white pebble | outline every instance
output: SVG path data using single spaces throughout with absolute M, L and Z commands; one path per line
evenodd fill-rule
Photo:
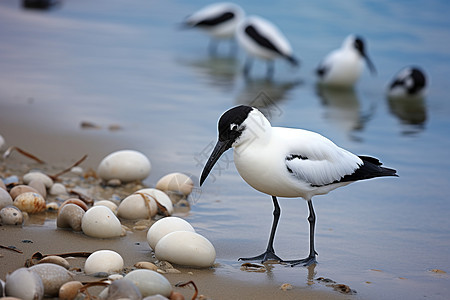
M 113 202 L 109 200 L 99 200 L 101 201 L 96 201 L 94 204 L 94 206 L 105 206 L 109 208 L 116 214 L 117 214 L 118 206 Z
M 148 158 L 143 154 L 137 151 L 131 150 L 122 150 L 111 153 L 100 162 L 97 171 L 98 176 L 104 180 L 107 181 L 111 179 L 118 179 L 124 182 L 136 181 L 137 180 L 141 181 L 149 176 L 151 169 L 151 164 Z
M 193 267 L 204 268 L 212 266 L 215 260 L 216 254 L 214 247 L 208 239 L 194 232 L 188 231 L 176 231 L 166 235 L 160 239 L 155 248 L 155 255 L 158 260 L 165 260 L 178 265 Z
M 59 183 L 54 183 L 50 188 L 49 193 L 52 195 L 67 195 L 67 191 L 65 186 L 63 184 Z
M 84 270 L 87 275 L 91 275 L 97 273 L 103 272 L 109 274 L 110 274 L 122 271 L 124 264 L 123 259 L 120 254 L 114 251 L 110 250 L 101 250 L 93 252 L 87 259 L 85 263 Z
M 147 240 L 151 248 L 154 249 L 161 238 L 170 233 L 176 231 L 188 231 L 195 232 L 194 228 L 186 221 L 178 217 L 166 217 L 159 220 L 152 225 L 149 229 L 147 233 Z
M 45 186 L 46 188 L 50 188 L 53 184 L 53 180 L 47 175 L 41 172 L 36 171 L 32 171 L 24 175 L 23 178 L 24 183 L 27 184 L 33 180 L 38 180 L 42 182 Z
M 87 210 L 82 219 L 82 231 L 87 235 L 92 237 L 101 238 L 106 238 L 117 237 L 122 234 L 122 228 L 121 224 L 119 220 L 115 215 L 108 207 L 104 206 L 94 206 Z
M 76 175 L 82 176 L 83 174 L 83 169 L 80 167 L 78 166 L 74 166 L 76 167 L 72 167 L 70 171 L 72 173 Z
M 164 296 L 169 297 L 172 292 L 172 287 L 169 281 L 162 275 L 154 271 L 150 270 L 142 269 L 137 269 L 139 270 L 134 270 L 128 273 L 124 278 L 132 281 L 139 289 L 143 297 L 155 295 L 159 294 Z
M 171 173 L 166 175 L 159 180 L 156 185 L 156 188 L 165 192 L 173 192 L 181 194 L 187 197 L 192 191 L 194 184 L 191 178 L 184 174 L 176 172 L 177 173 Z
M 2 209 L 4 207 L 11 205 L 13 205 L 13 200 L 10 195 L 7 191 L 1 188 L 0 189 L 0 209 Z
M 170 216 L 173 212 L 173 205 L 171 200 L 167 194 L 162 191 L 155 188 L 146 188 L 144 189 L 138 190 L 138 191 L 134 193 L 141 193 L 149 195 L 153 198 L 160 204 L 166 208 L 166 209 Z
M 117 213 L 118 216 L 125 219 L 147 219 L 153 217 L 157 212 L 157 206 L 155 200 L 149 195 L 142 193 L 137 193 L 130 195 L 121 201 L 118 208 Z
M 27 268 L 19 268 L 11 273 L 6 275 L 5 292 L 7 296 L 14 297 L 25 300 L 39 300 L 43 299 L 44 293 L 44 286 L 42 281 L 38 274 L 34 272 Z

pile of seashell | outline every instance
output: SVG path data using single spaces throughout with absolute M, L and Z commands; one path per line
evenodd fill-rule
M 9 176 L 0 180 L 0 224 L 22 226 L 30 214 L 36 214 L 48 211 L 57 211 L 56 228 L 75 231 L 94 238 L 115 238 L 125 235 L 129 228 L 122 224 L 121 220 L 148 220 L 143 229 L 148 229 L 149 258 L 153 250 L 158 262 L 138 262 L 132 271 L 125 274 L 123 257 L 113 250 L 100 250 L 93 253 L 87 258 L 84 267 L 84 275 L 108 277 L 101 285 L 106 285 L 105 290 L 98 296 L 102 299 L 118 299 L 122 297 L 130 299 L 145 299 L 149 296 L 158 295 L 172 299 L 183 299 L 182 295 L 174 292 L 170 283 L 161 273 L 165 273 L 156 264 L 166 264 L 167 271 L 178 272 L 170 263 L 188 267 L 205 268 L 213 266 L 216 256 L 214 246 L 182 218 L 171 216 L 178 202 L 186 201 L 194 187 L 192 179 L 187 175 L 180 173 L 171 173 L 161 178 L 154 188 L 139 188 L 121 199 L 116 198 L 93 200 L 79 193 L 75 193 L 64 184 L 40 171 L 31 171 L 22 176 Z M 22 299 L 43 299 L 44 296 L 55 297 L 59 295 L 59 299 L 74 299 L 86 291 L 87 286 L 78 281 L 74 281 L 74 274 L 68 270 L 70 265 L 63 257 L 47 256 L 36 264 L 27 268 L 21 268 L 11 272 L 7 276 L 5 282 L 1 281 L 0 296 L 7 296 Z M 100 184 L 111 189 L 129 182 L 139 182 L 147 178 L 151 169 L 150 160 L 143 154 L 133 150 L 123 150 L 109 154 L 100 162 L 96 174 L 102 179 Z M 84 176 L 81 167 L 75 167 L 71 169 L 72 175 Z M 156 217 L 158 221 L 152 221 Z

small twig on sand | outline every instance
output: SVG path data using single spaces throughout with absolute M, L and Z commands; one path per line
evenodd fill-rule
M 48 175 L 52 180 L 56 181 L 56 180 L 59 176 L 68 172 L 74 167 L 78 166 L 80 164 L 86 159 L 88 155 L 86 153 L 84 156 L 72 165 L 69 167 L 58 173 L 54 175 Z
M 15 146 L 11 146 L 5 151 L 3 155 L 3 159 L 5 159 L 15 150 L 25 156 L 36 161 L 37 162 L 41 164 L 42 164 L 46 163 L 32 154 L 20 148 Z
M 22 254 L 23 252 L 15 247 L 13 246 L 6 246 L 0 245 L 0 248 L 9 250 L 17 252 Z
M 184 283 L 178 283 L 174 285 L 177 287 L 184 287 L 190 284 L 194 287 L 195 291 L 195 292 L 192 297 L 191 299 L 194 300 L 197 298 L 198 294 L 198 289 L 195 283 L 192 280 Z

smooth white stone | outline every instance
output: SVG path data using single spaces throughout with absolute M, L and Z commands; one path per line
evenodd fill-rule
M 68 270 L 61 266 L 56 264 L 50 263 L 41 263 L 43 264 L 38 264 L 31 267 L 29 269 L 39 275 L 41 279 L 44 286 L 44 294 L 50 296 L 57 296 L 60 288 L 64 283 L 74 280 L 73 275 Z
M 156 183 L 156 188 L 165 192 L 173 192 L 181 194 L 187 196 L 191 193 L 194 186 L 192 179 L 188 176 L 184 174 L 176 172 L 177 173 L 171 173 L 164 176 Z
M 120 203 L 117 211 L 117 215 L 122 218 L 129 219 L 147 219 L 153 217 L 157 212 L 157 205 L 154 199 L 150 195 L 142 193 L 135 193 L 130 195 L 124 199 Z
M 118 179 L 123 182 L 127 182 L 139 180 L 144 180 L 150 174 L 151 168 L 151 164 L 148 158 L 143 154 L 137 151 L 131 150 L 120 150 L 112 153 L 106 156 L 100 163 L 97 170 L 97 173 L 99 177 L 106 181 L 113 179 Z
M 159 220 L 152 225 L 149 229 L 147 233 L 147 240 L 151 248 L 154 249 L 161 238 L 170 233 L 176 231 L 188 231 L 195 232 L 194 228 L 186 221 L 184 219 L 177 217 L 166 217 Z
M 101 238 L 106 238 L 117 237 L 122 234 L 122 228 L 121 224 L 119 220 L 115 215 L 108 207 L 104 206 L 94 206 L 87 210 L 82 219 L 82 231 L 87 235 L 92 237 Z
M 42 182 L 45 186 L 46 188 L 50 188 L 53 184 L 54 183 L 52 179 L 47 175 L 41 172 L 36 171 L 32 171 L 24 175 L 23 178 L 24 183 L 27 184 L 31 182 L 33 180 L 38 180 Z
M 176 231 L 166 235 L 160 239 L 155 248 L 155 255 L 158 260 L 165 260 L 178 265 L 193 267 L 204 268 L 212 266 L 215 260 L 216 254 L 214 247 L 209 240 L 197 233 L 189 231 Z
M 99 200 L 94 203 L 94 206 L 105 206 L 109 208 L 116 214 L 117 214 L 118 206 L 113 202 L 109 200 Z
M 154 271 L 150 270 L 142 269 L 137 269 L 139 270 L 134 270 L 127 274 L 124 278 L 132 281 L 139 289 L 143 297 L 155 295 L 159 294 L 164 296 L 169 297 L 172 291 L 172 287 L 169 281 L 162 275 Z
M 170 216 L 173 212 L 173 205 L 171 200 L 167 194 L 162 191 L 155 188 L 146 188 L 144 189 L 138 190 L 138 191 L 134 193 L 142 193 L 150 195 L 150 197 L 152 197 L 162 205 L 166 208 Z
M 13 200 L 9 193 L 5 190 L 1 188 L 0 189 L 0 209 L 7 206 L 13 205 Z
M 44 286 L 40 276 L 36 273 L 27 268 L 19 268 L 11 273 L 6 275 L 5 290 L 7 296 L 14 297 L 25 300 L 39 300 L 43 299 L 44 293 Z
M 103 272 L 110 274 L 122 271 L 124 263 L 122 256 L 118 253 L 114 251 L 110 250 L 98 250 L 93 253 L 87 258 L 85 263 L 84 270 L 87 275 Z
M 50 187 L 49 192 L 52 195 L 67 195 L 67 191 L 65 186 L 63 184 L 59 183 L 55 183 Z

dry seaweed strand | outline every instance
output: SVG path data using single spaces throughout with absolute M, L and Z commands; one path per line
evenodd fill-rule
M 47 175 L 55 181 L 59 178 L 58 177 L 70 171 L 72 168 L 77 166 L 83 162 L 88 156 L 86 153 L 84 156 L 72 165 L 69 167 L 58 173 L 54 175 Z
M 0 248 L 8 250 L 15 251 L 15 252 L 23 254 L 23 252 L 15 247 L 13 246 L 6 246 L 0 245 Z
M 150 219 L 151 217 L 151 211 L 149 203 L 148 198 L 149 197 L 153 199 L 157 205 L 158 208 L 166 217 L 170 215 L 166 207 L 159 202 L 155 197 L 147 193 L 136 192 L 135 194 L 137 194 L 141 196 L 145 201 L 145 204 L 149 212 Z
M 34 155 L 16 146 L 11 146 L 5 151 L 3 155 L 3 159 L 6 159 L 14 150 L 27 157 L 34 160 L 39 163 L 41 164 L 45 164 L 45 162 Z
M 190 280 L 192 281 L 188 281 L 184 283 L 180 283 L 182 282 L 175 284 L 176 287 L 184 287 L 190 284 L 194 287 L 195 291 L 191 299 L 191 300 L 195 300 L 197 298 L 198 294 L 198 289 L 194 281 Z
M 44 258 L 48 256 L 57 256 L 65 258 L 68 257 L 86 257 L 84 258 L 90 257 L 88 256 L 92 254 L 92 252 L 73 252 L 58 254 L 47 254 L 45 255 L 38 251 L 33 254 L 31 258 L 27 259 L 25 263 L 25 267 L 29 267 L 34 265 L 37 264 L 33 262 L 36 260 L 39 261 Z

